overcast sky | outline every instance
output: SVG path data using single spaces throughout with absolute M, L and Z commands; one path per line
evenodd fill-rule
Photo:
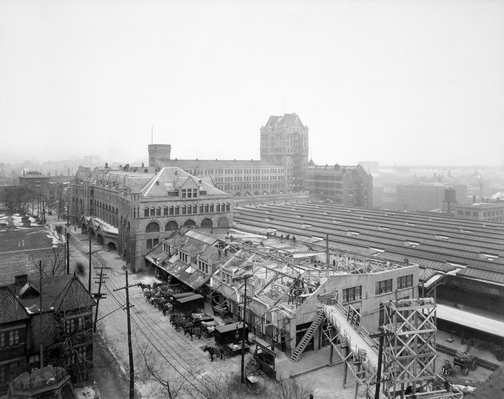
M 503 165 L 504 157 L 504 1 L 364 1 L 256 1 L 66 1 L 0 0 L 0 162 L 45 161 L 100 155 L 104 162 L 147 162 L 152 126 L 154 143 L 172 144 L 172 158 L 227 159 L 259 159 L 259 132 L 270 116 L 296 112 L 310 130 L 310 151 L 316 164 L 355 164 L 359 161 L 378 161 L 382 164 L 421 165 Z

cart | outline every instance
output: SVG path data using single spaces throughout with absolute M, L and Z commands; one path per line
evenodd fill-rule
M 454 368 L 458 366 L 462 375 L 468 375 L 469 371 L 473 371 L 477 368 L 477 364 L 478 358 L 474 356 L 461 351 L 457 351 L 454 357 Z

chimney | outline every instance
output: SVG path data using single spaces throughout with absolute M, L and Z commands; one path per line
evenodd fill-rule
M 15 278 L 15 282 L 16 288 L 20 288 L 25 285 L 28 281 L 28 275 L 26 274 L 22 274 L 20 275 L 16 275 Z

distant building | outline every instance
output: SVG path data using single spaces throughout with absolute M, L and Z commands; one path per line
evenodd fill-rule
M 365 172 L 369 174 L 378 174 L 379 172 L 379 162 L 375 161 L 359 161 L 358 164 L 359 165 L 364 168 Z
M 311 193 L 322 199 L 330 200 L 337 204 L 348 206 L 354 206 L 368 208 L 373 207 L 373 191 L 372 176 L 366 172 L 360 165 L 356 166 L 344 166 L 336 165 L 332 166 L 326 165 L 327 166 L 316 165 L 310 160 L 311 165 L 309 167 L 305 182 L 306 188 Z
M 455 217 L 459 219 L 466 219 L 482 221 L 504 222 L 504 202 L 480 202 L 476 203 L 462 205 L 455 205 Z
M 163 167 L 162 162 L 170 161 L 171 151 L 171 144 L 148 144 L 149 162 L 149 167 Z M 169 166 L 168 164 L 163 166 Z
M 284 194 L 287 190 L 287 184 L 285 178 L 285 168 L 266 161 L 248 160 L 182 160 L 176 159 L 167 161 L 160 161 L 156 163 L 166 167 L 177 167 L 191 174 L 200 178 L 208 178 L 216 188 L 222 191 L 232 194 L 236 197 L 267 194 Z
M 285 178 L 287 182 L 287 190 L 296 192 L 305 190 L 304 182 L 308 169 L 309 130 L 307 126 L 303 125 L 299 117 L 295 113 L 282 116 L 270 116 L 265 126 L 261 127 L 260 132 L 260 159 L 285 168 Z
M 154 168 L 129 166 L 120 169 L 97 168 L 91 172 L 86 168 L 80 169 L 70 187 L 70 219 L 72 223 L 80 225 L 83 232 L 95 237 L 101 243 L 117 249 L 134 271 L 144 269 L 145 265 L 144 256 L 160 242 L 182 226 L 197 228 L 229 227 L 232 223 L 233 201 L 232 195 L 219 190 L 206 181 L 175 167 L 165 167 L 158 171 Z
M 433 210 L 440 209 L 441 211 L 444 207 L 445 195 L 445 190 L 449 188 L 445 184 L 437 182 L 424 182 L 426 183 L 414 184 L 398 184 L 396 187 L 396 198 L 397 202 L 396 209 L 400 211 Z M 467 200 L 467 185 L 453 185 L 452 187 L 455 191 L 455 199 L 458 204 L 465 204 Z

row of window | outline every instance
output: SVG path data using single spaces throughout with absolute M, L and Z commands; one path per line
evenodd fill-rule
M 362 299 L 362 286 L 355 286 L 343 290 L 342 302 L 345 303 L 351 302 L 358 301 Z M 393 288 L 393 279 L 389 279 L 385 280 L 382 280 L 375 283 L 375 295 L 378 295 L 392 292 Z M 397 277 L 397 289 L 403 289 L 408 288 L 413 286 L 413 275 L 412 274 L 408 275 Z
M 13 329 L 5 331 L 0 331 L 0 349 L 2 349 L 13 346 L 19 345 L 21 341 L 21 336 L 24 330 L 23 328 L 16 328 L 18 329 Z
M 163 209 L 160 207 L 154 208 L 156 207 L 144 207 L 144 217 L 161 216 L 183 215 L 190 214 L 198 214 L 198 205 L 185 205 L 183 206 L 173 206 L 169 207 L 165 206 Z M 216 204 L 199 204 L 199 213 L 202 214 L 206 213 L 223 212 L 230 212 L 230 204 L 228 203 Z M 135 211 L 133 217 L 137 217 Z
M 188 169 L 187 173 L 194 175 L 224 175 L 235 174 L 239 175 L 244 174 L 264 174 L 279 173 L 283 173 L 283 169 L 275 168 L 247 168 L 243 169 L 198 169 L 192 170 Z
M 78 332 L 83 332 L 87 328 L 91 328 L 91 315 L 83 315 L 85 316 L 80 316 L 65 318 L 65 333 L 68 335 Z

